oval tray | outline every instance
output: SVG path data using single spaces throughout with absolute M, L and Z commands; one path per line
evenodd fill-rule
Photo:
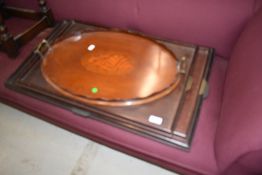
M 118 106 L 139 105 L 153 101 L 166 95 L 176 88 L 180 79 L 180 75 L 177 69 L 177 60 L 174 53 L 168 50 L 165 46 L 145 37 L 138 35 L 124 32 L 108 31 L 91 31 L 68 37 L 55 43 L 44 56 L 41 68 L 42 73 L 45 79 L 51 86 L 64 95 L 68 96 L 72 99 L 86 103 L 97 105 Z

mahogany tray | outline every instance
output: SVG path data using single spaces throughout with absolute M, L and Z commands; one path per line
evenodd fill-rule
M 50 35 L 37 46 L 26 60 L 6 82 L 6 86 L 12 89 L 66 109 L 78 115 L 95 119 L 130 131 L 157 141 L 188 150 L 190 146 L 196 121 L 203 97 L 207 88 L 207 79 L 213 56 L 213 49 L 189 44 L 161 40 L 132 31 L 127 31 L 116 29 L 111 29 L 83 24 L 73 21 L 63 21 L 56 26 Z
M 95 31 L 83 31 L 75 33 L 71 36 L 61 39 L 53 44 L 48 50 L 42 58 L 41 71 L 46 81 L 54 88 L 62 94 L 76 100 L 89 104 L 111 106 L 122 106 L 139 105 L 153 101 L 169 93 L 176 88 L 181 78 L 181 71 L 182 60 L 180 61 L 175 57 L 174 53 L 169 51 L 164 45 L 156 42 L 148 38 L 126 32 L 114 31 L 103 31 L 98 29 Z

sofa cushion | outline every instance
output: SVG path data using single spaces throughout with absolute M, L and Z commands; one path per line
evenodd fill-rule
M 77 0 L 73 2 L 69 2 L 66 0 L 47 0 L 48 5 L 52 10 L 56 19 L 74 19 L 90 23 L 98 24 L 104 26 L 118 27 L 138 30 L 148 34 L 173 40 L 179 40 L 204 45 L 215 48 L 218 55 L 228 58 L 235 43 L 243 27 L 253 14 L 256 6 L 261 4 L 255 4 L 255 0 L 183 0 L 128 0 Z M 26 6 L 31 7 L 36 4 L 36 0 L 6 0 L 6 3 L 11 5 Z
M 184 173 L 199 174 L 197 173 L 211 175 L 217 173 L 217 167 L 213 147 L 215 131 L 220 108 L 222 90 L 227 63 L 228 62 L 219 57 L 215 57 L 210 78 L 210 90 L 208 98 L 203 103 L 193 141 L 191 150 L 187 152 L 179 149 L 162 144 L 117 128 L 111 126 L 92 119 L 80 117 L 70 112 L 47 103 L 35 99 L 15 92 L 4 87 L 4 83 L 6 80 L 25 59 L 37 42 L 48 33 L 44 32 L 21 49 L 21 53 L 17 59 L 13 60 L 7 58 L 4 54 L 0 53 L 0 99 L 4 102 L 22 109 L 47 121 L 57 124 L 57 125 L 114 148 L 132 155 L 159 165 L 169 169 Z
M 242 156 L 236 161 L 228 168 L 226 170 L 223 174 L 230 175 L 234 174 L 241 175 L 256 175 L 261 174 L 261 167 L 262 153 L 262 149 L 255 151 L 251 151 Z
M 249 23 L 239 39 L 229 63 L 228 71 L 224 91 L 225 91 L 221 116 L 218 126 L 216 138 L 216 152 L 219 167 L 222 171 L 228 168 L 234 168 L 233 164 L 238 164 L 235 166 L 240 166 L 239 161 L 246 169 L 250 168 L 251 173 L 253 168 L 262 174 L 261 160 L 262 162 L 262 155 L 258 156 L 254 162 L 260 162 L 260 165 L 256 164 L 242 164 L 246 161 L 241 161 L 241 159 L 247 157 L 249 153 L 257 152 L 261 154 L 262 152 L 262 139 L 261 135 L 262 131 L 262 72 L 262 33 L 261 35 L 262 27 L 262 8 L 260 11 Z

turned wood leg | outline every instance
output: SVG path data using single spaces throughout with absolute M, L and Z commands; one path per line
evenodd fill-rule
M 54 20 L 53 15 L 50 9 L 47 7 L 46 2 L 45 0 L 38 0 L 39 6 L 40 6 L 40 10 L 44 17 L 45 15 L 47 18 L 48 24 L 49 26 L 53 26 L 54 24 Z
M 7 53 L 9 57 L 14 57 L 18 55 L 18 48 L 16 43 L 13 37 L 8 31 L 4 24 L 4 20 L 2 16 L 2 14 L 0 14 L 0 35 L 1 49 Z

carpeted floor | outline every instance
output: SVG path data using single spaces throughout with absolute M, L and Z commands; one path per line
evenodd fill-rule
M 138 159 L 116 151 L 104 146 L 50 124 L 10 107 L 0 103 L 0 175 L 53 175 L 126 175 L 176 175 L 176 174 Z

